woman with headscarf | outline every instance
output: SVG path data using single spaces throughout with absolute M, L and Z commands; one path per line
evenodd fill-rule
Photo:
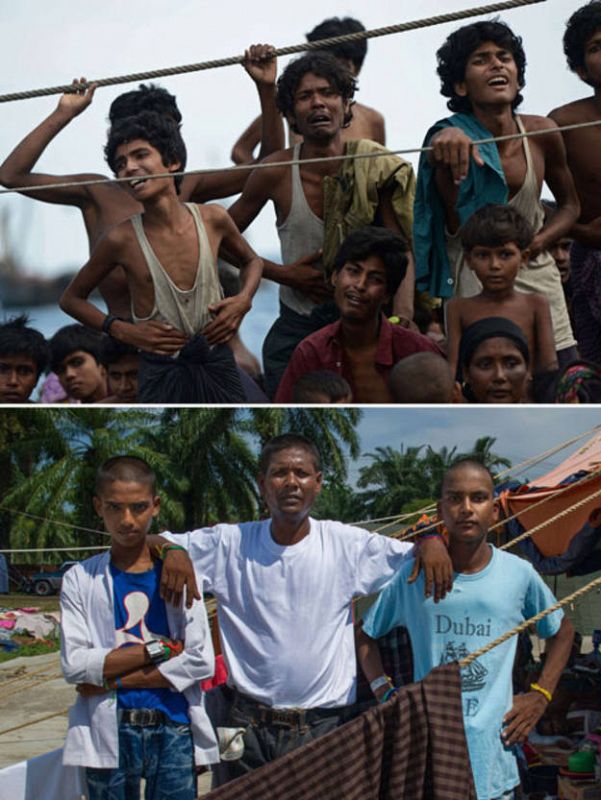
M 478 403 L 520 403 L 526 400 L 529 377 L 530 356 L 527 339 L 520 328 L 510 320 L 500 317 L 490 317 L 478 321 L 467 327 L 462 334 L 460 345 L 460 377 L 463 382 L 463 392 L 467 402 Z

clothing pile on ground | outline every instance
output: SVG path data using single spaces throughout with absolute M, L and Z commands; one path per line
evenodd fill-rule
M 0 608 L 0 652 L 12 652 L 27 644 L 44 641 L 54 644 L 58 636 L 60 616 L 58 612 L 41 613 L 39 607 L 26 607 L 16 609 Z

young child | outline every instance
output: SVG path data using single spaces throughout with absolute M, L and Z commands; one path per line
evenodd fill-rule
M 327 370 L 320 370 L 312 372 L 304 373 L 299 377 L 294 385 L 292 403 L 323 404 L 348 404 L 353 403 L 352 392 L 348 383 L 340 374 Z
M 106 372 L 101 363 L 102 335 L 81 325 L 75 324 L 60 328 L 50 340 L 51 369 L 57 375 L 61 385 L 67 395 L 67 402 L 95 403 L 103 400 L 107 395 Z
M 423 594 L 423 575 L 413 584 L 406 583 L 411 567 L 402 566 L 367 613 L 357 639 L 359 661 L 379 700 L 384 701 L 394 690 L 385 677 L 375 640 L 399 624 L 408 627 L 414 659 L 414 679 L 420 680 L 438 665 L 457 660 L 478 649 L 555 602 L 555 598 L 531 564 L 518 557 L 498 550 L 487 542 L 488 529 L 497 519 L 498 511 L 490 472 L 478 461 L 462 460 L 452 466 L 444 476 L 437 510 L 449 534 L 449 550 L 455 575 L 452 589 L 438 605 Z M 544 666 L 537 683 L 532 683 L 529 692 L 513 697 L 512 671 L 516 648 L 515 636 L 482 656 L 462 670 L 462 693 L 464 725 L 478 800 L 499 800 L 513 796 L 512 791 L 519 783 L 517 764 L 511 745 L 526 738 L 546 709 L 570 654 L 573 628 L 561 611 L 556 611 L 537 622 L 537 633 L 547 640 Z
M 519 268 L 528 261 L 529 247 L 533 238 L 533 229 L 518 211 L 508 205 L 488 204 L 474 213 L 461 228 L 460 233 L 466 261 L 482 285 L 482 292 L 472 297 L 456 297 L 449 300 L 446 309 L 446 318 L 448 342 L 448 357 L 454 375 L 457 371 L 461 335 L 464 329 L 483 318 L 504 317 L 517 324 L 527 338 L 533 372 L 540 372 L 556 369 L 558 365 L 554 342 L 549 303 L 544 295 L 515 290 L 515 281 Z
M 28 319 L 26 315 L 20 315 L 0 325 L 0 403 L 27 403 L 38 381 L 40 375 L 47 365 L 49 354 L 48 344 L 42 334 L 27 325 Z
M 125 404 L 137 403 L 138 387 L 139 351 L 135 348 L 118 341 L 109 336 L 105 338 L 102 347 L 101 360 L 107 374 L 108 396 L 103 402 Z
M 146 779 L 146 796 L 159 800 L 176 797 L 180 800 L 193 800 L 196 796 L 194 763 L 203 764 L 219 761 L 214 734 L 203 707 L 199 681 L 213 674 L 214 654 L 203 601 L 195 603 L 190 610 L 167 606 L 159 595 L 162 562 L 152 560 L 146 537 L 160 509 L 160 500 L 155 491 L 155 474 L 144 460 L 129 456 L 117 456 L 105 461 L 96 474 L 94 506 L 111 538 L 110 550 L 75 565 L 64 576 L 61 593 L 61 662 L 66 681 L 77 685 L 78 698 L 70 713 L 63 758 L 64 765 L 85 766 L 89 800 L 140 797 L 140 778 Z
M 146 352 L 140 358 L 139 397 L 140 402 L 237 402 L 245 399 L 231 350 L 226 346 L 249 309 L 261 277 L 262 262 L 242 237 L 228 213 L 219 205 L 183 204 L 177 196 L 182 177 L 147 178 L 185 169 L 186 149 L 177 125 L 156 113 L 146 112 L 120 121 L 110 131 L 105 153 L 108 162 L 117 177 L 128 178 L 127 189 L 144 208 L 143 212 L 111 228 L 95 249 L 90 259 L 67 288 L 61 299 L 61 308 L 85 324 Z M 89 294 L 117 264 L 125 270 L 131 295 L 133 323 L 104 313 L 87 300 Z M 241 290 L 236 296 L 223 299 L 215 260 L 221 248 L 241 269 Z

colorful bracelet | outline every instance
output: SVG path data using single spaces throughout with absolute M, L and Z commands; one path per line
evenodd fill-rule
M 383 686 L 387 685 L 392 686 L 392 681 L 390 677 L 382 674 L 370 682 L 370 690 L 374 693 Z
M 115 680 L 115 688 L 121 690 L 125 689 L 124 688 L 120 677 L 116 677 Z
M 397 687 L 391 686 L 384 694 L 382 697 L 379 701 L 380 704 L 386 703 L 393 695 L 397 693 L 398 690 Z
M 167 542 L 159 546 L 158 551 L 159 559 L 164 560 L 167 552 L 170 550 L 180 550 L 185 552 L 186 548 L 180 545 L 175 544 Z
M 176 644 L 169 641 L 160 640 L 163 648 L 166 660 L 176 657 L 181 654 L 183 648 L 180 644 Z
M 543 695 L 549 703 L 552 701 L 552 693 L 537 683 L 530 683 L 530 689 Z

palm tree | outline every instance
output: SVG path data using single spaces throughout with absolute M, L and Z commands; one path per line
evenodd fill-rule
M 337 480 L 325 480 L 321 492 L 318 496 L 311 514 L 319 519 L 333 519 L 349 524 L 353 524 L 366 518 L 367 510 L 361 495 L 346 484 Z
M 16 443 L 13 449 L 15 459 L 26 448 L 40 456 L 30 474 L 19 472 L 3 501 L 5 505 L 31 516 L 13 513 L 10 528 L 11 547 L 75 546 L 79 544 L 103 544 L 103 536 L 76 530 L 83 528 L 96 530 L 99 526 L 92 504 L 95 471 L 104 460 L 119 453 L 126 453 L 144 458 L 154 467 L 161 461 L 161 455 L 150 450 L 143 442 L 143 430 L 156 419 L 156 414 L 137 410 L 118 410 L 100 408 L 66 407 L 62 409 L 39 409 L 32 413 L 41 415 L 36 429 Z
M 217 522 L 256 516 L 258 506 L 258 495 L 255 480 L 257 468 L 257 461 L 247 438 L 241 433 L 240 409 L 194 409 L 170 409 L 164 412 L 160 427 L 149 435 L 153 450 L 163 446 L 166 459 L 164 467 L 158 471 L 159 483 L 167 499 L 162 504 L 161 523 L 176 529 L 188 529 Z
M 316 444 L 320 453 L 324 474 L 333 479 L 345 480 L 347 475 L 346 450 L 352 459 L 359 456 L 359 439 L 356 428 L 362 414 L 361 409 L 351 408 L 322 408 L 312 409 L 293 407 L 285 408 L 249 408 L 246 430 L 258 438 L 260 449 L 271 438 L 286 432 L 293 432 L 303 435 Z
M 376 517 L 392 515 L 400 513 L 404 505 L 414 499 L 423 495 L 427 479 L 424 462 L 420 457 L 421 447 L 408 447 L 405 452 L 403 445 L 399 451 L 390 446 L 377 447 L 375 453 L 368 453 L 367 457 L 372 459 L 372 464 L 361 468 L 357 486 L 370 489 L 361 495 L 365 502 L 371 516 Z
M 443 446 L 440 450 L 436 451 L 428 444 L 423 461 L 427 477 L 427 484 L 425 493 L 434 498 L 439 498 L 443 477 L 446 472 L 458 458 L 457 453 L 457 447 L 449 448 Z
M 498 468 L 509 468 L 513 464 L 510 460 L 493 452 L 492 449 L 496 441 L 496 437 L 486 436 L 477 439 L 471 451 L 460 455 L 457 459 L 468 458 L 473 459 L 483 464 L 494 475 Z

